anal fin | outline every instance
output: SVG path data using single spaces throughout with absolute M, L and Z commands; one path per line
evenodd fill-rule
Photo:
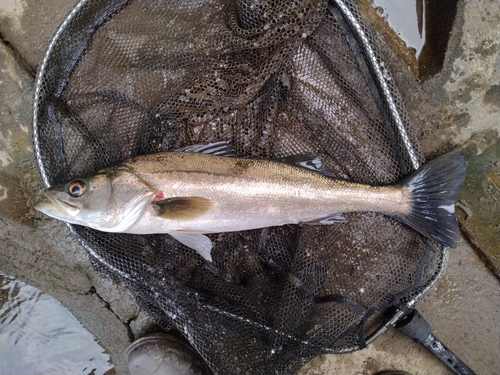
M 321 218 L 311 221 L 302 223 L 302 224 L 313 225 L 330 225 L 339 222 L 343 222 L 345 221 L 345 217 L 340 213 L 337 213 Z

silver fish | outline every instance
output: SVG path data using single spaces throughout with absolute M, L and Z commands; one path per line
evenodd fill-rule
M 82 177 L 46 190 L 45 194 L 50 202 L 38 203 L 35 208 L 49 216 L 74 224 L 87 226 L 101 231 L 142 234 L 167 233 L 211 261 L 212 242 L 203 234 L 238 231 L 288 224 L 312 223 L 325 225 L 344 220 L 341 213 L 370 211 L 384 214 L 397 219 L 424 235 L 447 247 L 455 247 L 460 238 L 454 210 L 455 202 L 465 179 L 465 165 L 462 151 L 454 151 L 436 158 L 411 175 L 394 184 L 383 186 L 374 186 L 336 179 L 330 176 L 330 171 L 317 156 L 298 156 L 277 160 L 228 157 L 224 143 L 191 146 L 181 150 L 135 157 L 101 170 L 92 176 Z

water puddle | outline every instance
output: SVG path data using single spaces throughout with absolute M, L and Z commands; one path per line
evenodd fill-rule
M 373 0 L 373 5 L 378 13 L 386 20 L 399 37 L 405 42 L 407 46 L 416 57 L 419 56 L 425 41 L 426 31 L 423 26 L 425 19 L 425 15 L 424 10 L 425 2 L 416 0 Z
M 371 0 L 372 5 L 381 18 L 386 21 L 386 25 L 380 24 L 381 29 L 387 28 L 387 24 L 393 30 L 389 33 L 401 39 L 405 46 L 400 51 L 410 68 L 416 76 L 423 80 L 437 74 L 442 68 L 450 34 L 456 14 L 458 0 Z
M 93 337 L 57 300 L 35 288 L 6 275 L 0 274 L 0 375 L 46 375 L 62 374 L 85 375 L 108 375 L 116 373 L 109 362 L 110 358 L 96 342 Z

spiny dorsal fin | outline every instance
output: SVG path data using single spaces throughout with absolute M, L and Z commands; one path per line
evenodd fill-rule
M 226 141 L 221 141 L 210 143 L 197 144 L 184 147 L 175 150 L 175 152 L 182 152 L 201 153 L 220 156 L 233 156 L 231 157 L 237 156 L 231 146 L 231 140 L 224 140 Z
M 315 171 L 327 176 L 335 177 L 333 173 L 329 167 L 325 165 L 323 161 L 320 156 L 316 155 L 293 155 L 282 158 L 279 158 L 278 160 L 289 164 L 293 164 L 301 167 Z
M 195 219 L 209 211 L 213 207 L 213 203 L 210 199 L 194 196 L 189 196 L 187 197 L 175 197 L 162 200 L 153 203 L 160 217 L 172 220 L 190 220 Z

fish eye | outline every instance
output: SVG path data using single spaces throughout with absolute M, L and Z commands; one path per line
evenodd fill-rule
M 85 182 L 81 180 L 73 180 L 75 181 L 71 181 L 68 185 L 68 191 L 71 196 L 76 197 L 80 197 L 85 192 L 86 186 Z

